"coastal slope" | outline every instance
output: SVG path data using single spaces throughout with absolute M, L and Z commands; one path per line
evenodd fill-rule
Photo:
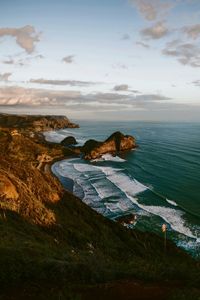
M 71 193 L 63 189 L 61 183 L 52 175 L 50 167 L 55 160 L 76 155 L 73 150 L 53 143 L 46 142 L 36 130 L 28 125 L 13 131 L 15 124 L 14 120 L 9 126 L 4 124 L 0 130 L 0 260 L 0 284 L 2 288 L 0 292 L 0 299 L 58 299 L 59 292 L 61 299 L 79 299 L 77 293 L 83 295 L 83 299 L 90 299 L 89 294 L 100 293 L 98 287 L 96 293 L 87 285 L 127 279 L 132 283 L 132 288 L 139 279 L 143 288 L 147 284 L 159 286 L 163 292 L 159 299 L 166 299 L 174 293 L 179 293 L 184 286 L 186 294 L 196 295 L 199 291 L 199 266 L 197 262 L 170 242 L 167 242 L 167 252 L 164 251 L 162 238 L 153 234 L 126 229 L 121 225 L 104 218 L 83 203 Z M 175 280 L 179 282 L 170 288 L 169 283 Z M 150 299 L 150 298 L 135 298 L 133 299 Z M 102 286 L 101 291 L 105 289 L 105 285 Z M 163 284 L 168 287 L 162 289 Z M 113 288 L 118 285 L 113 283 Z

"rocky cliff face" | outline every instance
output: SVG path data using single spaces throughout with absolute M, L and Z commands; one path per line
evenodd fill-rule
M 29 115 L 18 115 L 0 114 L 0 127 L 9 128 L 17 128 L 21 130 L 25 129 L 32 130 L 35 132 L 43 131 L 60 129 L 67 128 L 75 128 L 79 127 L 78 125 L 71 122 L 70 121 L 67 117 L 63 116 L 51 116 Z
M 34 137 L 21 128 L 14 129 L 4 127 L 0 132 L 0 287 L 0 299 L 39 299 L 72 299 L 104 299 L 105 292 L 99 297 L 99 293 L 83 297 L 69 294 L 70 282 L 74 290 L 79 290 L 82 282 L 84 289 L 92 283 L 109 281 L 121 278 L 125 279 L 135 278 L 141 281 L 142 276 L 147 281 L 169 282 L 171 279 L 170 290 L 176 280 L 182 296 L 183 289 L 179 282 L 187 283 L 190 291 L 193 285 L 199 288 L 199 263 L 191 259 L 185 254 L 167 241 L 167 252 L 163 252 L 163 239 L 152 234 L 128 229 L 118 223 L 109 220 L 98 214 L 71 193 L 63 190 L 63 188 L 47 167 L 49 161 L 66 156 L 71 157 L 73 149 L 50 143 L 40 139 L 40 134 L 35 133 Z M 85 151 L 91 152 L 95 148 L 98 154 L 105 151 L 119 151 L 135 147 L 135 139 L 116 132 L 104 142 L 88 141 L 85 146 Z M 187 293 L 183 299 L 197 299 L 194 295 L 193 298 Z M 116 298 L 116 293 L 112 296 L 108 296 L 107 300 Z M 138 294 L 138 290 L 129 294 Z M 131 222 L 132 218 L 128 218 L 127 222 Z M 145 288 L 148 294 L 150 288 Z M 108 284 L 104 287 L 108 290 Z M 149 299 L 148 295 L 144 299 Z M 133 284 L 137 287 L 138 283 Z
M 84 155 L 84 158 L 89 160 L 98 158 L 107 153 L 116 154 L 116 153 L 121 151 L 130 150 L 136 147 L 136 143 L 134 137 L 128 135 L 124 135 L 120 132 L 115 132 L 107 139 L 103 142 L 101 142 L 93 140 L 88 140 L 81 149 L 81 151 Z
M 48 205 L 55 203 L 61 199 L 63 192 L 63 190 L 60 184 L 56 178 L 52 176 L 48 169 L 44 167 L 48 164 L 44 163 L 39 169 L 41 163 L 38 157 L 42 157 L 45 155 L 54 159 L 61 157 L 64 155 L 62 146 L 50 145 L 47 143 L 40 143 L 40 140 L 36 136 L 34 140 L 23 134 L 11 136 L 9 129 L 1 130 L 0 131 L 0 211 L 11 211 L 17 213 L 25 219 L 32 223 L 49 226 L 55 223 L 56 219 L 54 214 Z

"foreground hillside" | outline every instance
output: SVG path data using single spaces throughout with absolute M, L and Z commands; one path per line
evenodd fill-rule
M 28 126 L 13 132 L 13 123 L 11 127 L 4 125 L 0 130 L 0 273 L 0 299 L 48 299 L 110 299 L 199 299 L 200 268 L 198 263 L 181 250 L 169 242 L 165 253 L 162 238 L 155 235 L 126 229 L 121 225 L 106 219 L 88 207 L 72 194 L 64 190 L 58 180 L 51 174 L 49 164 L 55 160 L 63 157 L 74 155 L 72 151 L 62 146 L 45 142 L 40 135 Z

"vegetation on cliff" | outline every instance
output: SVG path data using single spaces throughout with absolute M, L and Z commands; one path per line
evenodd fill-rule
M 4 114 L 0 114 L 0 127 L 7 128 L 17 128 L 20 130 L 30 130 L 40 132 L 38 131 L 53 130 L 67 128 L 74 128 L 78 127 L 78 125 L 73 123 L 65 116 L 56 116 L 48 115 L 50 116 L 34 115 L 16 115 Z
M 121 225 L 106 219 L 81 202 L 78 198 L 63 189 L 60 183 L 51 173 L 48 162 L 64 157 L 74 155 L 73 150 L 52 143 L 48 143 L 41 139 L 40 135 L 36 134 L 32 137 L 29 130 L 13 135 L 12 129 L 3 127 L 0 131 L 0 264 L 0 284 L 2 288 L 0 292 L 0 299 L 68 299 L 81 299 L 75 298 L 74 294 L 82 294 L 80 284 L 94 284 L 117 280 L 128 279 L 133 281 L 142 280 L 143 285 L 147 282 L 158 286 L 161 281 L 166 285 L 176 280 L 172 288 L 167 288 L 166 298 L 158 298 L 162 299 L 186 299 L 199 293 L 199 276 L 200 270 L 198 262 L 171 243 L 167 241 L 167 252 L 164 251 L 162 238 L 153 234 L 126 229 Z M 186 289 L 181 297 L 174 298 L 183 288 Z M 90 299 L 88 295 L 83 299 Z

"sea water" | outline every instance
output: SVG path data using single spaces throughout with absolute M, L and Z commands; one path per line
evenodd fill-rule
M 125 134 L 133 135 L 136 139 L 138 147 L 134 150 L 114 156 L 107 154 L 100 159 L 89 162 L 79 158 L 75 158 L 61 161 L 53 164 L 53 170 L 66 185 L 88 205 L 105 216 L 114 220 L 118 217 L 132 213 L 137 215 L 136 228 L 146 231 L 152 231 L 162 235 L 161 227 L 163 223 L 167 223 L 167 234 L 169 238 L 195 255 L 199 255 L 200 251 L 200 138 L 200 123 L 171 123 L 139 122 L 107 122 L 79 121 L 80 129 L 68 129 L 46 133 L 46 138 L 51 141 L 59 142 L 67 136 L 71 135 L 75 137 L 80 145 L 90 138 L 102 141 L 115 131 L 120 131 Z

